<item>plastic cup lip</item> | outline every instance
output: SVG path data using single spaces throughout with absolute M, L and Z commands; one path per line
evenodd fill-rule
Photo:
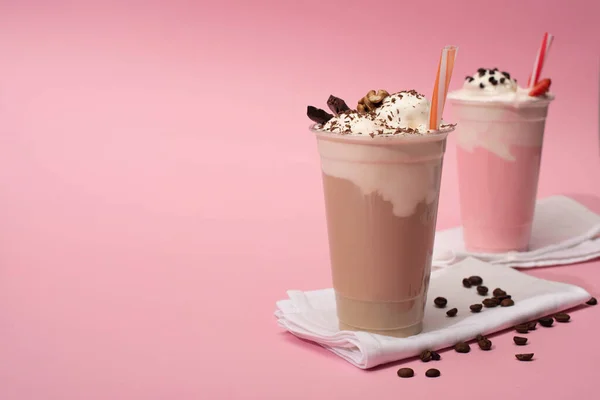
M 345 134 L 323 131 L 317 128 L 318 124 L 313 124 L 309 126 L 309 130 L 314 133 L 319 140 L 377 146 L 387 146 L 413 144 L 417 144 L 440 141 L 446 139 L 449 133 L 456 129 L 456 125 L 449 126 L 439 130 L 429 132 L 425 134 L 406 134 L 384 135 L 377 135 L 372 138 L 369 134 L 359 135 Z
M 546 107 L 555 99 L 554 96 L 550 96 L 543 99 L 538 99 L 534 101 L 513 101 L 504 99 L 504 100 L 489 98 L 482 96 L 476 99 L 472 98 L 467 99 L 448 96 L 446 100 L 453 104 L 483 107 L 506 108 L 520 109 L 533 108 L 541 108 Z

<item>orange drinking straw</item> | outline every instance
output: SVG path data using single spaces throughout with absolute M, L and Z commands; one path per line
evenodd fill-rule
M 448 89 L 450 82 L 458 48 L 455 46 L 445 46 L 442 50 L 432 96 L 429 120 L 429 129 L 435 130 L 439 129 L 440 124 Z

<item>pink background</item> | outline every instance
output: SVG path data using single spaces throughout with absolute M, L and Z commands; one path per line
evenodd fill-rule
M 306 104 L 324 107 L 328 94 L 340 95 L 352 104 L 370 89 L 417 89 L 430 95 L 440 47 L 449 43 L 460 46 L 453 88 L 478 67 L 499 67 L 526 81 L 543 31 L 557 36 L 543 75 L 551 77 L 557 98 L 549 116 L 539 194 L 575 193 L 600 212 L 598 121 L 599 4 L 589 1 L 502 1 L 489 5 L 482 1 L 422 2 L 378 1 L 278 1 L 99 2 L 0 1 L 0 398 L 5 399 L 396 399 L 464 398 L 464 393 L 483 393 L 490 400 L 517 393 L 546 395 L 548 399 L 591 398 L 585 394 L 596 388 L 598 308 L 574 311 L 572 323 L 531 334 L 531 350 L 540 355 L 532 364 L 514 362 L 510 333 L 495 337 L 495 352 L 443 353 L 441 379 L 397 380 L 395 365 L 364 372 L 323 350 L 280 331 L 272 314 L 276 300 L 284 297 L 286 289 L 312 289 L 330 286 L 324 214 L 318 159 L 305 114 Z M 578 284 L 600 296 L 600 261 L 535 271 L 536 276 Z M 453 139 L 446 157 L 438 227 L 456 226 L 459 219 Z M 421 362 L 404 362 L 423 374 Z

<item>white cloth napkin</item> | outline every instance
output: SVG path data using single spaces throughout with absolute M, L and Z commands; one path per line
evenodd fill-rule
M 463 240 L 461 227 L 437 232 L 432 264 L 435 267 L 444 267 L 455 263 L 469 256 L 484 260 L 494 264 L 500 264 L 512 267 L 528 268 L 555 265 L 562 265 L 585 261 L 600 257 L 600 216 L 591 211 L 581 204 L 571 198 L 563 196 L 554 196 L 537 201 L 536 205 L 529 251 L 523 252 L 491 253 L 474 253 L 466 251 Z
M 452 266 L 437 270 L 432 273 L 422 333 L 408 338 L 393 338 L 365 332 L 339 331 L 333 288 L 307 292 L 288 290 L 289 299 L 278 301 L 275 313 L 280 326 L 298 337 L 318 343 L 357 367 L 367 369 L 382 364 L 418 355 L 425 349 L 437 350 L 452 346 L 458 342 L 470 340 L 479 334 L 488 334 L 581 304 L 590 298 L 589 293 L 577 286 L 535 278 L 513 269 L 496 266 L 470 257 Z M 516 303 L 513 307 L 484 308 L 480 313 L 470 313 L 469 305 L 483 301 L 483 296 L 478 295 L 474 287 L 469 289 L 462 286 L 462 278 L 479 274 L 490 289 L 500 287 L 509 293 Z M 449 299 L 446 309 L 435 308 L 433 299 L 440 295 Z M 446 310 L 458 307 L 458 316 L 451 318 L 446 316 Z

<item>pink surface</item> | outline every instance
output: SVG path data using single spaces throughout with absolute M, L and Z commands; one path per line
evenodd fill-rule
M 583 193 L 586 202 L 600 212 L 598 140 L 598 4 L 583 0 L 556 7 L 559 2 L 506 1 L 489 8 L 476 1 L 435 2 L 440 12 L 431 17 L 432 2 L 314 2 L 128 2 L 128 7 L 105 3 L 71 6 L 51 1 L 0 1 L 0 396 L 3 400 L 56 399 L 397 399 L 464 398 L 464 393 L 483 393 L 492 400 L 513 394 L 543 394 L 548 399 L 585 398 L 596 386 L 598 307 L 574 311 L 572 323 L 532 333 L 530 348 L 538 359 L 532 363 L 516 363 L 510 333 L 496 337 L 494 352 L 443 353 L 441 379 L 398 380 L 395 365 L 365 373 L 324 350 L 280 332 L 272 315 L 274 304 L 289 288 L 310 289 L 330 286 L 323 201 L 315 139 L 306 131 L 305 105 L 323 106 L 330 92 L 351 101 L 376 88 L 431 90 L 440 47 L 447 44 L 460 45 L 453 87 L 480 65 L 510 70 L 522 83 L 527 77 L 543 30 L 557 35 L 543 76 L 551 76 L 557 97 L 548 117 L 539 194 Z M 442 229 L 459 223 L 455 154 L 452 138 L 445 161 L 438 225 Z M 538 276 L 581 285 L 596 295 L 600 295 L 600 261 L 532 271 Z M 424 365 L 408 361 L 422 376 Z
M 531 232 L 540 167 L 542 146 L 523 146 L 511 145 L 509 151 L 515 160 L 507 160 L 481 147 L 468 151 L 458 146 L 456 147 L 458 170 L 460 174 L 461 222 L 463 226 L 465 246 L 472 252 L 491 252 L 524 251 L 528 248 Z

